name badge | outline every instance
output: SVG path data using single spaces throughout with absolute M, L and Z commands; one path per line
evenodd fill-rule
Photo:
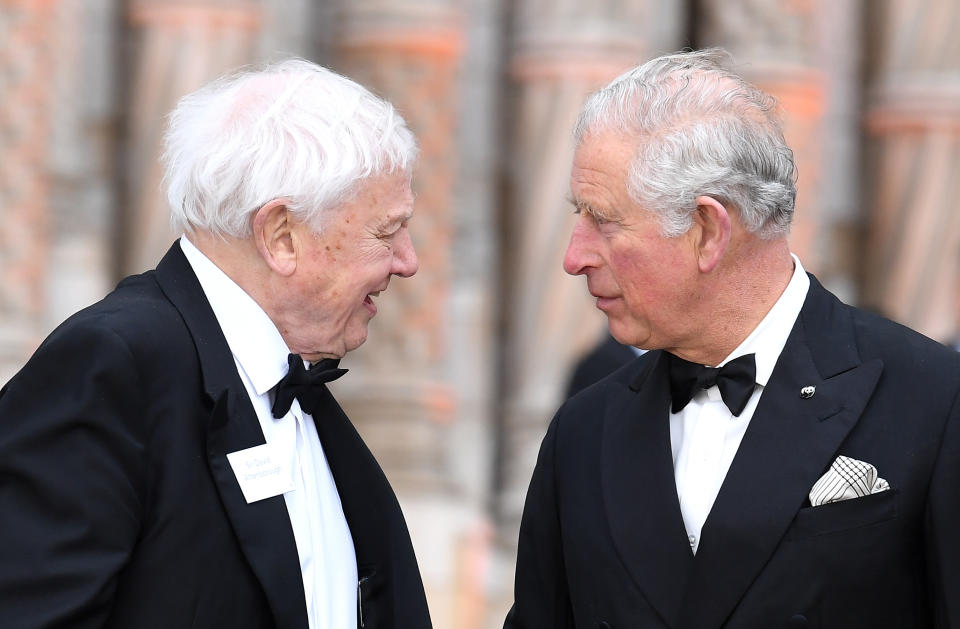
M 295 490 L 295 486 L 290 458 L 281 456 L 275 447 L 270 444 L 265 444 L 238 451 L 226 455 L 240 486 L 247 504 Z

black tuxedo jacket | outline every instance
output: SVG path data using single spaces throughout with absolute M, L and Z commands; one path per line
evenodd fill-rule
M 508 629 L 577 628 L 632 629 L 766 629 L 789 627 L 899 629 L 960 626 L 960 358 L 955 352 L 896 324 L 842 304 L 812 279 L 810 291 L 704 526 L 696 557 L 690 551 L 676 493 L 668 420 L 670 401 L 667 362 L 662 351 L 650 352 L 568 401 L 558 412 L 545 437 L 528 494 L 521 527 L 514 604 L 505 624 Z M 811 508 L 808 492 L 839 454 L 870 462 L 891 485 L 889 492 Z M 816 386 L 813 397 L 801 398 L 802 387 Z
M 198 281 L 176 243 L 153 272 L 125 279 L 107 298 L 71 317 L 49 336 L 23 369 L 0 391 L 0 628 L 248 628 L 307 629 L 308 623 L 297 549 L 282 495 L 247 505 L 225 454 L 264 443 L 264 438 L 228 346 Z M 385 476 L 330 393 L 315 420 L 354 541 L 360 578 L 357 595 L 365 628 L 429 628 L 430 622 L 420 576 L 402 513 Z

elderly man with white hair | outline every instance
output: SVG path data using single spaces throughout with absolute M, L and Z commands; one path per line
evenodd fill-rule
M 768 629 L 784 627 L 960 628 L 960 359 L 955 352 L 892 322 L 843 304 L 803 270 L 787 239 L 795 198 L 793 156 L 784 139 L 772 99 L 731 70 L 723 51 L 709 50 L 658 57 L 622 75 L 587 100 L 578 123 L 570 186 L 577 219 L 563 263 L 566 272 L 582 276 L 617 341 L 650 351 L 566 401 L 547 430 L 527 497 L 520 534 L 514 605 L 506 629 L 578 628 L 625 629 Z
M 291 60 L 225 77 L 182 99 L 171 114 L 164 158 L 166 187 L 174 226 L 184 234 L 152 271 L 123 280 L 109 296 L 65 320 L 0 394 L 0 627 L 43 627 L 320 629 L 357 627 L 428 628 L 430 621 L 418 567 L 400 508 L 382 471 L 324 384 L 342 375 L 338 359 L 363 343 L 379 297 L 394 276 L 411 277 L 419 265 L 407 226 L 414 213 L 410 174 L 418 152 L 415 139 L 393 107 L 352 81 L 306 61 Z

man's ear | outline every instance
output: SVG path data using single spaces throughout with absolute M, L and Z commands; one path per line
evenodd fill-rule
M 703 195 L 694 199 L 697 206 L 695 221 L 699 228 L 699 237 L 696 246 L 699 267 L 702 272 L 707 273 L 713 271 L 719 263 L 728 247 L 732 232 L 731 217 L 726 207 L 713 197 Z
M 254 215 L 252 221 L 253 238 L 258 252 L 268 266 L 275 272 L 283 276 L 292 275 L 296 269 L 297 263 L 297 252 L 295 240 L 292 235 L 293 221 L 287 207 L 287 199 L 275 199 L 262 206 Z

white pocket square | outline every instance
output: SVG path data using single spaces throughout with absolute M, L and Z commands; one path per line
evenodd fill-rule
M 809 494 L 810 505 L 815 506 L 861 497 L 890 489 L 888 482 L 878 476 L 878 472 L 874 466 L 859 460 L 844 456 L 839 456 L 833 463 L 830 468 L 814 485 Z

